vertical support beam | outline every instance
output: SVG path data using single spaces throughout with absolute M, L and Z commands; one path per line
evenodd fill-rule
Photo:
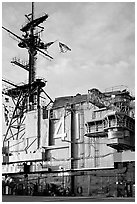
M 99 160 L 100 156 L 99 158 L 100 151 L 99 153 L 99 144 L 100 146 L 99 142 L 99 138 L 97 137 L 96 137 L 94 139 L 94 167 L 99 167 L 99 162 L 100 162 Z
M 91 196 L 91 188 L 92 176 L 90 173 L 88 176 L 88 196 Z
M 38 146 L 37 146 L 39 150 L 40 145 L 41 131 L 41 116 L 40 101 L 40 87 L 38 84 L 37 91 L 37 117 L 38 115 L 37 120 L 37 132 L 38 144 L 37 142 Z
M 74 150 L 75 146 L 75 117 L 74 108 L 74 104 L 72 104 L 71 107 L 71 170 L 72 174 L 73 174 L 73 171 L 75 163 L 75 151 L 74 153 L 75 149 Z M 74 189 L 75 179 L 74 175 L 72 175 L 71 174 L 71 194 L 74 195 Z
M 85 151 L 84 136 L 85 133 L 84 128 L 84 110 L 82 104 L 81 105 L 80 110 L 81 108 L 80 113 L 80 142 L 81 140 L 80 148 L 81 162 L 81 167 L 84 167 L 85 163 L 85 158 L 84 160 L 85 155 Z

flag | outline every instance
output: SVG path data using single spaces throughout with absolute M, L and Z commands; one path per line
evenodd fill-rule
M 56 41 L 52 41 L 54 42 L 51 42 L 44 44 L 44 49 L 46 49 L 54 43 Z
M 60 42 L 59 43 L 60 52 L 64 53 L 68 51 L 71 51 L 71 49 L 66 45 Z

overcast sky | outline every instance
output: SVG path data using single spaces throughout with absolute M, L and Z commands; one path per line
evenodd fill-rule
M 45 78 L 48 82 L 45 89 L 50 96 L 54 99 L 55 97 L 69 95 L 74 95 L 78 93 L 84 94 L 87 93 L 88 89 L 97 88 L 102 91 L 109 87 L 120 85 L 127 85 L 134 93 L 135 85 L 135 9 L 135 4 L 122 2 L 123 3 L 108 3 L 74 2 L 70 3 L 64 2 L 61 3 L 35 2 L 35 16 L 45 13 L 49 13 L 49 18 L 42 25 L 46 28 L 42 34 L 42 38 L 44 42 L 58 40 L 64 43 L 70 47 L 73 50 L 64 54 L 59 52 L 58 43 L 54 43 L 49 49 L 49 53 L 54 57 L 54 60 L 50 61 L 38 54 L 37 69 L 37 75 Z M 28 59 L 27 51 L 18 47 L 18 43 L 14 40 L 4 31 L 2 31 L 2 76 L 16 83 L 27 80 L 28 76 L 26 71 L 16 66 L 12 66 L 10 62 L 13 57 L 19 57 L 22 59 Z M 20 29 L 26 20 L 24 15 L 31 13 L 31 3 L 22 2 L 14 3 L 2 2 L 2 25 L 21 36 L 22 34 Z

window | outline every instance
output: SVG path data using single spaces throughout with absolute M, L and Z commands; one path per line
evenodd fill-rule
M 46 107 L 43 107 L 43 119 L 48 119 L 48 109 L 47 111 Z
M 95 119 L 96 117 L 96 112 L 93 111 L 92 114 L 92 119 Z

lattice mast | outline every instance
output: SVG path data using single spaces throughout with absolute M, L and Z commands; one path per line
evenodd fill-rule
M 37 129 L 38 149 L 40 145 L 40 122 L 41 118 L 40 107 L 40 93 L 45 91 L 41 89 L 45 86 L 45 82 L 41 79 L 36 79 L 36 68 L 37 52 L 41 52 L 43 54 L 48 58 L 53 59 L 51 56 L 41 50 L 43 48 L 46 52 L 49 45 L 48 43 L 48 47 L 46 42 L 46 44 L 42 42 L 40 38 L 40 34 L 43 30 L 44 28 L 38 25 L 47 19 L 49 15 L 45 14 L 43 16 L 36 19 L 34 19 L 34 2 L 32 2 L 32 13 L 26 16 L 29 22 L 24 26 L 20 29 L 23 33 L 22 37 L 19 36 L 7 29 L 8 28 L 2 27 L 2 28 L 15 37 L 19 40 L 18 46 L 21 48 L 25 48 L 28 50 L 29 58 L 29 63 L 25 65 L 20 61 L 22 60 L 18 60 L 15 58 L 10 62 L 24 69 L 29 72 L 28 83 L 21 86 L 17 86 L 8 90 L 7 90 L 6 94 L 10 96 L 12 99 L 15 105 L 14 112 L 13 110 L 12 116 L 8 124 L 4 139 L 4 143 L 7 144 L 7 143 L 11 138 L 18 140 L 22 138 L 24 134 L 24 128 L 22 129 L 23 124 L 25 120 L 25 112 L 32 110 L 36 107 L 37 111 Z M 38 26 L 41 30 L 38 32 L 34 29 Z M 52 98 L 48 97 L 50 101 L 51 102 L 52 102 Z M 46 96 L 47 98 L 47 94 L 45 94 Z
M 37 131 L 38 149 L 40 145 L 41 129 L 41 120 L 40 101 L 41 93 L 45 94 L 49 101 L 48 105 L 53 102 L 51 98 L 48 95 L 42 88 L 46 85 L 46 81 L 42 79 L 36 79 L 36 67 L 37 53 L 39 52 L 44 55 L 48 59 L 52 60 L 54 58 L 48 54 L 47 51 L 50 45 L 51 46 L 55 41 L 45 43 L 41 40 L 40 35 L 41 33 L 44 29 L 44 27 L 40 26 L 40 24 L 47 20 L 48 16 L 46 13 L 42 16 L 38 18 L 34 18 L 34 2 L 32 2 L 32 13 L 24 16 L 27 18 L 28 22 L 27 24 L 23 26 L 20 30 L 23 32 L 22 37 L 19 36 L 14 33 L 6 28 L 2 26 L 2 28 L 8 32 L 9 34 L 13 36 L 19 41 L 18 44 L 19 47 L 24 49 L 24 48 L 28 50 L 29 58 L 29 62 L 25 63 L 15 57 L 11 62 L 12 63 L 24 69 L 29 72 L 28 83 L 23 85 L 12 88 L 6 91 L 6 94 L 10 96 L 12 99 L 15 106 L 12 116 L 8 124 L 7 130 L 5 135 L 4 137 L 4 141 L 5 143 L 11 139 L 11 138 L 16 139 L 21 139 L 24 135 L 24 128 L 21 129 L 21 127 L 24 127 L 25 115 L 26 112 L 36 109 L 37 111 Z M 71 50 L 69 47 L 64 44 L 60 42 L 59 41 L 59 45 L 60 51 L 64 53 Z

